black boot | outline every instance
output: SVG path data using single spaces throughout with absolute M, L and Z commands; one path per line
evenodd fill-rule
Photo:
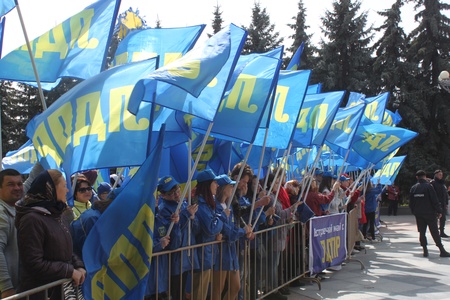
M 450 237 L 450 236 L 449 236 L 442 230 L 440 234 L 440 237 L 446 238 Z
M 427 246 L 423 246 L 423 257 L 428 257 L 429 255 L 428 251 Z
M 450 253 L 447 252 L 442 245 L 440 246 L 438 246 L 438 247 L 440 251 L 440 257 L 450 257 Z

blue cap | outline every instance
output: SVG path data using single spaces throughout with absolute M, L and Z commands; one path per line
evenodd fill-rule
M 322 170 L 318 169 L 316 169 L 314 173 L 314 175 L 318 176 L 316 175 L 322 175 L 324 172 Z
M 222 174 L 222 175 L 217 176 L 216 180 L 219 186 L 232 185 L 236 184 L 236 181 L 232 181 L 226 174 Z
M 101 182 L 103 183 L 100 183 L 97 189 L 97 193 L 100 195 L 106 192 L 109 193 L 110 193 L 112 188 L 110 184 L 106 182 Z
M 345 174 L 343 174 L 340 176 L 339 181 L 343 182 L 344 181 L 350 180 L 350 179 L 349 175 L 348 175 L 344 173 Z
M 159 192 L 166 192 L 170 191 L 173 187 L 179 184 L 172 176 L 164 176 L 159 180 L 157 188 Z
M 215 174 L 211 169 L 207 169 L 202 171 L 197 174 L 197 178 L 196 179 L 198 183 L 203 182 L 210 180 L 217 180 L 218 177 Z
M 333 177 L 332 173 L 329 171 L 327 171 L 323 173 L 323 177 Z

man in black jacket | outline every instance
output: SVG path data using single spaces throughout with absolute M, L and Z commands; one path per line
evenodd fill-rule
M 416 177 L 418 181 L 410 190 L 410 200 L 409 204 L 411 211 L 415 216 L 418 230 L 420 234 L 419 240 L 420 244 L 423 248 L 423 256 L 428 257 L 427 241 L 426 236 L 426 229 L 428 227 L 437 247 L 439 248 L 441 257 L 450 257 L 450 253 L 445 250 L 442 243 L 437 224 L 437 218 L 441 218 L 442 214 L 442 207 L 438 200 L 433 187 L 427 182 L 425 171 L 420 170 L 416 172 Z
M 450 237 L 444 232 L 446 220 L 446 214 L 448 207 L 448 200 L 447 187 L 445 186 L 445 182 L 443 178 L 443 172 L 440 170 L 436 170 L 434 173 L 434 179 L 430 182 L 433 187 L 436 193 L 438 200 L 439 201 L 443 211 L 442 216 L 440 219 L 439 224 L 440 236 L 446 238 Z

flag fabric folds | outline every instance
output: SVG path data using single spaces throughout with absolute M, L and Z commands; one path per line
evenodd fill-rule
M 204 30 L 205 24 L 193 26 L 176 28 L 152 28 L 136 30 L 129 33 L 119 44 L 115 54 L 114 65 L 118 65 L 129 62 L 134 62 L 154 57 L 159 54 L 162 65 L 166 65 L 181 57 L 191 50 Z
M 6 14 L 16 6 L 15 1 L 13 0 L 1 0 L 0 3 L 0 17 L 1 17 Z
M 339 108 L 334 120 L 326 137 L 326 143 L 330 143 L 338 146 L 345 149 L 350 149 L 352 141 L 360 122 L 365 109 L 365 103 L 360 103 L 354 106 L 345 108 Z
M 137 104 L 141 101 L 154 102 L 159 105 L 163 106 L 209 120 L 213 120 L 228 83 L 243 47 L 247 35 L 246 31 L 234 25 L 230 24 L 208 40 L 204 45 L 193 49 L 183 57 L 161 68 L 136 84 L 130 101 L 129 112 L 136 113 Z
M 7 152 L 5 157 L 2 160 L 2 169 L 11 168 L 15 169 L 22 174 L 29 174 L 34 165 L 37 161 L 37 153 L 30 139 L 28 141 L 17 150 Z
M 290 142 L 298 120 L 300 110 L 303 106 L 306 92 L 311 72 L 310 70 L 302 70 L 300 71 L 281 71 L 279 76 L 275 94 L 275 101 L 271 110 L 271 114 L 269 122 L 267 137 L 265 146 L 283 149 L 287 149 Z M 260 126 L 259 130 L 253 145 L 263 146 L 266 129 Z
M 31 120 L 27 126 L 27 135 L 33 142 L 36 149 L 42 157 L 41 162 L 47 168 L 62 168 L 69 175 L 75 172 L 85 170 L 112 167 L 141 165 L 145 159 L 150 125 L 150 103 L 143 103 L 137 115 L 130 114 L 126 109 L 130 95 L 134 85 L 138 80 L 154 70 L 156 66 L 156 59 L 150 59 L 142 62 L 132 63 L 112 68 L 80 83 L 63 95 L 45 111 Z
M 302 54 L 304 49 L 304 42 L 302 42 L 300 46 L 299 46 L 294 54 L 291 59 L 286 69 L 289 70 L 299 70 L 300 67 L 301 57 Z
M 3 39 L 4 27 L 6 18 L 4 18 L 0 16 L 0 59 L 2 55 L 3 43 Z
M 388 185 L 393 184 L 395 180 L 402 165 L 406 156 L 407 155 L 403 156 L 393 157 L 383 166 L 383 168 L 378 170 L 373 176 L 371 179 L 372 183 L 376 184 L 379 180 L 381 185 Z
M 292 142 L 293 147 L 304 147 L 308 148 L 314 145 L 322 145 L 337 112 L 345 93 L 344 91 L 339 91 L 335 92 L 331 92 L 327 93 L 306 95 L 297 123 Z
M 105 0 L 95 2 L 83 10 L 34 40 L 30 42 L 34 59 L 41 81 L 53 83 L 60 77 L 72 77 L 82 79 L 87 79 L 101 72 L 105 68 L 107 51 L 109 46 L 118 9 L 120 4 L 120 0 Z M 27 46 L 23 45 L 9 53 L 0 60 L 0 79 L 16 81 L 36 82 Z
M 85 281 L 83 285 L 83 291 L 86 298 L 91 299 L 144 299 L 153 247 L 153 236 L 155 213 L 155 203 L 154 192 L 157 186 L 159 165 L 161 160 L 162 144 L 164 133 L 164 126 L 159 135 L 157 142 L 150 155 L 129 182 L 121 190 L 110 205 L 100 217 L 87 236 L 83 249 L 83 258 L 87 272 Z M 114 230 L 111 230 L 111 224 L 114 224 Z
M 217 113 L 214 119 L 214 123 L 210 135 L 222 139 L 233 141 L 253 142 L 262 117 L 267 105 L 270 101 L 269 99 L 276 85 L 281 64 L 281 60 L 263 55 L 259 55 L 254 57 L 242 70 L 229 94 L 222 100 Z M 209 122 L 199 118 L 192 118 L 191 129 L 205 134 L 208 127 Z

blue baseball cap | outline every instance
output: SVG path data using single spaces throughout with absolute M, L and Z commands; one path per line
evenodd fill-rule
M 169 191 L 175 186 L 179 184 L 172 176 L 164 176 L 159 180 L 157 188 L 159 192 L 164 192 L 164 193 Z
M 332 173 L 330 171 L 326 171 L 323 173 L 323 177 L 333 177 Z
M 232 181 L 226 174 L 218 175 L 216 180 L 219 186 L 232 185 L 236 184 L 236 181 Z
M 350 180 L 350 179 L 349 175 L 344 173 L 343 175 L 342 173 L 339 179 L 339 181 L 343 182 L 344 181 Z
M 206 169 L 198 173 L 196 179 L 198 183 L 204 182 L 210 180 L 216 180 L 219 178 L 215 174 L 211 169 Z
M 110 184 L 106 182 L 101 182 L 103 183 L 100 183 L 97 189 L 97 193 L 100 195 L 106 192 L 109 193 L 111 192 L 112 188 Z
M 320 169 L 316 169 L 314 173 L 314 175 L 319 176 L 317 175 L 322 175 L 324 172 Z

